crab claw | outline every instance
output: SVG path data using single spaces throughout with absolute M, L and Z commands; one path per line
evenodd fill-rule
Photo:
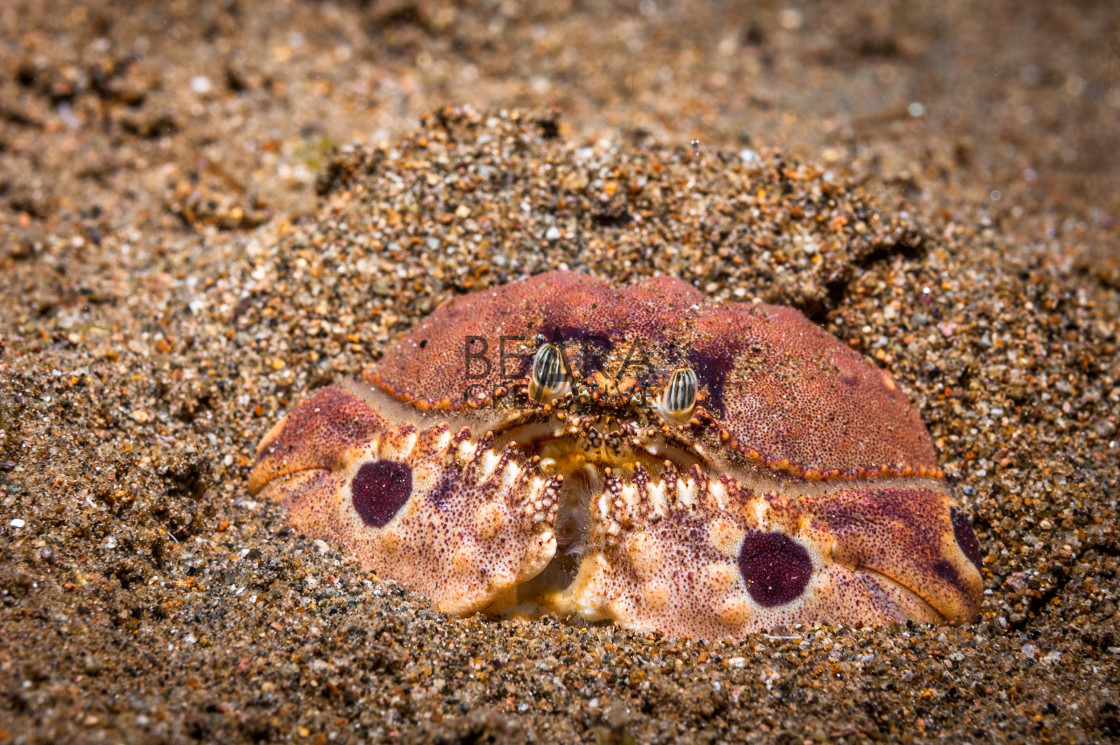
M 979 544 L 966 515 L 939 490 L 912 488 L 859 488 L 804 500 L 806 510 L 827 527 L 835 541 L 830 555 L 834 562 L 860 572 L 887 592 L 906 601 L 907 605 L 928 604 L 941 620 L 963 622 L 972 620 L 978 613 L 983 590 L 981 574 Z
M 540 477 L 535 461 L 525 459 L 514 446 L 495 453 L 488 438 L 473 442 L 467 427 L 454 434 L 445 422 L 420 431 L 411 424 L 390 425 L 361 398 L 338 387 L 326 387 L 296 407 L 262 441 L 250 479 L 250 493 L 262 493 L 285 504 L 291 524 L 302 532 L 334 540 L 353 553 L 366 568 L 429 597 L 442 612 L 463 615 L 489 607 L 545 568 L 557 549 L 553 533 L 561 477 Z
M 687 477 L 668 470 L 659 481 L 639 470 L 631 483 L 608 479 L 601 497 L 592 501 L 593 525 L 588 551 L 570 591 L 575 612 L 589 620 L 614 618 L 629 627 L 706 638 L 737 637 L 763 630 L 821 621 L 857 625 L 876 625 L 908 620 L 928 622 L 969 620 L 977 614 L 981 592 L 978 544 L 962 513 L 950 508 L 943 492 L 921 489 L 853 489 L 801 500 L 775 493 L 755 494 L 727 476 L 710 480 L 696 467 Z
M 338 387 L 330 386 L 317 391 L 273 426 L 259 444 L 248 487 L 251 494 L 257 494 L 269 484 L 294 473 L 308 471 L 334 471 L 341 467 L 346 454 L 388 429 L 391 425 L 360 398 Z

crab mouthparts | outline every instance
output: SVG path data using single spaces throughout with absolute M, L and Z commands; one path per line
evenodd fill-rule
M 568 590 L 588 549 L 588 541 L 592 525 L 592 501 L 604 492 L 606 482 L 611 476 L 626 481 L 631 480 L 638 468 L 643 469 L 656 481 L 665 469 L 687 474 L 695 464 L 708 471 L 707 460 L 702 453 L 690 452 L 682 445 L 670 443 L 655 429 L 646 430 L 631 423 L 600 419 L 579 421 L 562 428 L 546 422 L 519 425 L 495 434 L 495 447 L 513 443 L 529 457 L 539 456 L 541 473 L 545 475 L 562 475 L 563 479 L 555 525 L 556 552 L 549 564 L 535 577 L 516 589 L 518 602 L 512 613 L 568 615 L 572 609 Z

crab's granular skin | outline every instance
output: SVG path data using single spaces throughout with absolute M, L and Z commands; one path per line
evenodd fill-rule
M 398 398 L 430 410 L 464 409 L 464 391 L 490 392 L 510 382 L 500 364 L 490 364 L 485 374 L 468 366 L 466 339 L 489 350 L 507 349 L 509 355 L 517 354 L 516 337 L 531 349 L 542 340 L 563 339 L 570 364 L 582 371 L 588 366 L 581 356 L 583 349 L 596 351 L 595 367 L 606 367 L 609 375 L 650 376 L 646 361 L 662 372 L 684 364 L 697 367 L 707 395 L 704 408 L 713 426 L 731 436 L 726 445 L 769 471 L 811 478 L 864 478 L 871 474 L 940 476 L 933 447 L 918 414 L 889 375 L 791 308 L 747 303 L 711 305 L 697 289 L 678 279 L 658 276 L 620 289 L 601 279 L 563 272 L 536 276 L 512 287 L 453 298 L 387 352 L 370 376 L 372 382 Z
M 896 381 L 793 309 L 756 304 L 710 304 L 686 282 L 661 276 L 620 288 L 582 274 L 554 272 L 448 301 L 393 345 L 353 392 L 329 386 L 295 407 L 261 442 L 248 488 L 284 503 L 295 528 L 336 541 L 365 567 L 429 597 L 447 613 L 536 608 L 585 621 L 615 621 L 628 628 L 713 640 L 773 628 L 827 622 L 868 627 L 899 621 L 970 621 L 979 610 L 982 587 L 975 536 L 939 474 L 931 440 Z M 572 391 L 548 403 L 529 398 L 525 377 L 505 374 L 503 359 L 472 372 L 471 348 L 504 350 L 508 340 L 515 359 L 526 359 L 542 343 L 554 343 L 565 358 Z M 691 420 L 664 421 L 640 400 L 655 400 L 672 370 L 691 363 L 698 367 L 698 400 Z M 573 575 L 540 587 L 526 584 L 546 570 L 558 551 L 579 556 Z M 569 509 L 584 535 L 578 542 L 558 540 L 556 519 Z M 589 471 L 594 473 L 586 494 L 563 488 Z M 449 419 L 466 423 L 454 434 Z

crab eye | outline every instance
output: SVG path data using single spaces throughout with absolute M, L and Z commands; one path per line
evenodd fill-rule
M 695 407 L 697 395 L 697 380 L 694 371 L 690 368 L 682 368 L 674 371 L 664 390 L 660 401 L 659 410 L 663 417 L 674 423 L 682 423 L 688 421 L 691 417 Z
M 567 393 L 571 389 L 561 351 L 555 344 L 545 344 L 537 352 L 534 358 L 529 388 L 530 399 L 540 403 L 547 403 Z

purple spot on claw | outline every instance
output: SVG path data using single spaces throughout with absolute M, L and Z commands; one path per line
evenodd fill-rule
M 806 548 L 786 535 L 774 532 L 750 532 L 744 539 L 738 560 L 738 564 L 749 594 L 754 601 L 766 608 L 791 602 L 802 594 L 812 574 L 812 562 Z
M 947 561 L 943 559 L 936 561 L 932 566 L 932 570 L 936 575 L 947 583 L 958 589 L 962 587 L 959 575 L 954 567 Z
M 355 509 L 366 525 L 380 528 L 387 524 L 408 500 L 412 490 L 412 469 L 407 464 L 394 461 L 380 460 L 363 464 L 351 483 L 352 502 Z
M 950 511 L 950 515 L 957 543 L 967 558 L 979 569 L 981 564 L 980 546 L 976 536 L 965 513 L 954 506 Z

